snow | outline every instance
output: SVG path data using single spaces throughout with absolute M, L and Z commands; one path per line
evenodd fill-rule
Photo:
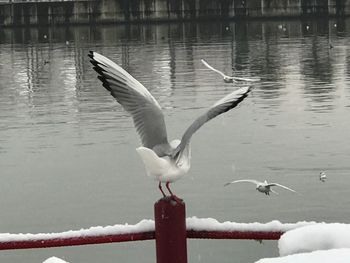
M 51 239 L 62 239 L 82 237 L 100 236 L 109 235 L 127 234 L 143 232 L 150 232 L 155 230 L 155 224 L 153 220 L 145 219 L 134 225 L 124 224 L 125 225 L 120 224 L 104 227 L 100 226 L 92 227 L 87 229 L 73 230 L 57 233 L 22 234 L 0 233 L 0 243 L 22 241 L 48 240 Z M 227 221 L 222 223 L 212 218 L 203 218 L 191 217 L 186 219 L 187 230 L 206 231 L 262 231 L 285 232 L 289 230 L 309 225 L 313 225 L 317 222 L 301 222 L 284 224 L 276 220 L 266 223 L 238 223 Z
M 350 225 L 337 223 L 328 224 L 322 223 L 324 224 L 311 225 L 292 230 L 283 234 L 278 242 L 279 254 L 282 256 L 298 253 L 315 251 L 316 250 L 324 250 L 340 248 L 350 248 Z
M 42 263 L 70 263 L 68 262 L 67 262 L 59 258 L 55 257 L 51 257 L 47 259 Z
M 276 258 L 267 258 L 258 260 L 256 263 L 331 263 L 346 263 L 350 262 L 350 249 L 342 248 L 344 249 L 321 250 L 316 251 L 309 253 L 304 253 L 292 255 Z
M 118 224 L 113 226 L 106 226 L 104 227 L 100 226 L 92 227 L 88 229 L 74 230 L 58 233 L 54 233 L 24 234 L 20 234 L 0 233 L 0 242 L 9 242 L 18 241 L 37 240 L 60 239 L 78 237 L 96 236 L 109 235 L 125 234 L 143 232 L 154 231 L 154 221 L 145 219 L 134 225 L 130 225 L 126 224 L 122 225 Z
M 345 224 L 335 223 L 331 224 L 301 221 L 296 223 L 282 223 L 276 220 L 266 223 L 260 223 L 256 222 L 250 223 L 239 223 L 228 221 L 224 222 L 220 222 L 212 218 L 203 218 L 191 217 L 186 219 L 187 230 L 202 231 L 216 231 L 229 232 L 238 231 L 242 232 L 246 231 L 259 232 L 284 232 L 278 243 L 280 258 L 268 258 L 259 260 L 255 263 L 286 263 L 295 262 L 302 263 L 306 262 L 311 263 L 317 262 L 318 263 L 328 262 L 337 263 L 350 262 L 350 224 Z M 155 224 L 153 220 L 145 219 L 134 225 L 124 224 L 119 224 L 104 227 L 100 226 L 92 227 L 87 229 L 73 230 L 58 233 L 20 234 L 0 233 L 0 243 L 23 241 L 76 238 L 84 237 L 139 233 L 142 232 L 153 232 L 155 229 Z M 58 258 L 52 256 L 42 263 L 68 263 Z
M 276 220 L 266 223 L 260 223 L 256 222 L 252 223 L 237 223 L 228 221 L 221 223 L 215 219 L 211 218 L 203 218 L 191 217 L 186 219 L 187 230 L 206 231 L 254 231 L 269 232 L 269 231 L 276 232 L 285 232 L 293 229 L 298 228 L 309 225 L 318 224 L 315 222 L 308 222 L 304 221 L 295 223 L 282 223 Z

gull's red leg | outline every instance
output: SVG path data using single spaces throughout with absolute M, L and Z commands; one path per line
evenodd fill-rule
M 171 196 L 175 196 L 174 195 L 171 190 L 169 186 L 170 182 L 166 182 L 166 187 L 171 195 Z
M 166 185 L 166 187 L 171 195 L 171 196 L 175 201 L 179 203 L 179 202 L 183 201 L 182 200 L 172 193 L 172 192 L 169 185 L 170 183 L 171 182 L 167 182 Z
M 165 198 L 166 196 L 162 188 L 161 183 L 160 181 L 158 187 L 159 189 L 162 193 Z

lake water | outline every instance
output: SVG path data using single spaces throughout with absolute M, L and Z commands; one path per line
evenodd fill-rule
M 0 124 L 1 210 L 0 233 L 59 232 L 68 230 L 125 223 L 134 224 L 145 218 L 153 218 L 153 203 L 161 197 L 156 182 L 146 176 L 142 163 L 135 150 L 140 144 L 130 117 L 102 86 L 87 57 L 89 50 L 98 51 L 121 65 L 148 88 L 163 107 L 170 139 L 179 138 L 191 122 L 219 99 L 237 87 L 224 83 L 219 75 L 207 69 L 199 60 L 203 57 L 213 66 L 230 75 L 260 77 L 261 81 L 253 85 L 253 91 L 238 107 L 204 125 L 192 138 L 192 167 L 187 177 L 173 184 L 172 189 L 187 203 L 187 216 L 211 217 L 221 221 L 250 222 L 266 222 L 276 219 L 286 223 L 301 221 L 350 222 L 350 216 L 350 65 L 350 20 L 290 21 L 277 21 L 188 23 L 79 27 L 0 29 Z M 154 241 L 34 250 L 0 251 L 0 262 L 14 262 L 39 263 L 51 256 L 60 257 L 72 263 L 87 262 L 140 262 L 155 262 Z M 222 240 L 188 240 L 189 262 L 249 263 L 265 257 L 278 255 L 277 242 L 266 242 Z M 254 185 L 240 184 L 223 187 L 225 182 L 245 178 L 273 181 L 286 185 L 298 191 L 300 196 L 278 188 L 279 195 L 266 196 L 256 191 Z M 326 183 L 319 182 L 318 175 L 324 170 L 329 178 Z

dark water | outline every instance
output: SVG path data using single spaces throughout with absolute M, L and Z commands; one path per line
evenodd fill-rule
M 147 87 L 163 107 L 170 138 L 180 138 L 183 132 L 194 119 L 217 100 L 234 89 L 233 84 L 224 84 L 220 76 L 202 66 L 201 58 L 230 75 L 261 78 L 248 98 L 236 109 L 212 121 L 201 128 L 192 140 L 192 167 L 188 176 L 173 185 L 173 190 L 187 202 L 187 216 L 212 217 L 220 221 L 253 222 L 267 222 L 275 219 L 285 222 L 308 221 L 349 222 L 350 152 L 350 20 L 321 21 L 285 21 L 238 23 L 203 23 L 55 28 L 0 29 L 0 124 L 1 210 L 0 233 L 54 232 L 127 222 L 133 224 L 144 218 L 153 218 L 153 204 L 160 196 L 155 182 L 147 177 L 135 149 L 140 144 L 130 118 L 105 90 L 97 79 L 87 57 L 88 50 L 95 50 L 115 60 Z M 84 262 L 138 262 L 142 254 L 142 262 L 155 262 L 154 241 L 67 248 L 0 252 L 0 262 L 41 262 L 51 256 L 58 256 L 72 263 Z M 253 262 L 263 257 L 274 256 L 278 253 L 276 242 L 189 240 L 189 262 Z M 225 182 L 241 178 L 275 181 L 297 190 L 301 196 L 279 189 L 280 195 L 267 197 L 255 191 L 253 185 L 243 184 L 223 188 Z M 329 177 L 325 184 L 318 180 L 319 171 L 325 171 Z

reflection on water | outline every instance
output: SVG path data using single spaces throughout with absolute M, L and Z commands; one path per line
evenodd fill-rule
M 2 186 L 0 232 L 49 232 L 126 222 L 135 223 L 144 218 L 153 218 L 152 205 L 160 197 L 155 183 L 145 176 L 142 164 L 134 150 L 139 143 L 130 118 L 102 87 L 87 58 L 88 50 L 98 51 L 119 63 L 148 88 L 163 107 L 170 139 L 180 136 L 193 119 L 210 105 L 233 89 L 232 84 L 225 84 L 219 76 L 201 64 L 200 59 L 204 58 L 212 65 L 229 75 L 262 78 L 254 87 L 252 94 L 237 109 L 205 125 L 193 138 L 193 165 L 188 177 L 174 185 L 174 190 L 187 200 L 188 216 L 210 217 L 241 222 L 280 220 L 284 222 L 307 220 L 347 222 L 350 217 L 348 191 L 350 123 L 350 59 L 349 34 L 350 20 L 284 21 L 222 23 L 218 22 L 82 27 L 0 29 L 0 159 Z M 61 256 L 71 262 L 110 262 L 116 257 L 124 262 L 135 262 L 139 253 L 143 253 L 145 262 L 154 262 L 154 249 L 152 241 L 133 244 L 124 244 L 27 252 L 1 252 L 0 257 L 9 262 L 42 262 L 46 256 Z M 190 240 L 190 262 L 232 262 L 233 257 L 239 262 L 253 262 L 261 257 L 277 255 L 276 243 L 257 244 L 247 241 L 204 241 Z M 301 198 L 286 193 L 267 198 L 245 186 L 222 188 L 225 182 L 241 178 L 276 181 L 302 192 Z M 326 170 L 329 180 L 319 186 L 318 173 Z

